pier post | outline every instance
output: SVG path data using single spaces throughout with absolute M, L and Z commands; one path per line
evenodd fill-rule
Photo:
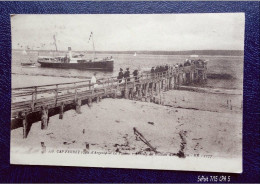
M 159 81 L 158 86 L 158 94 L 162 93 L 161 92 L 161 87 L 162 81 Z
M 138 86 L 137 97 L 139 101 L 142 97 L 141 98 L 142 89 L 142 85 L 140 83 Z
M 165 81 L 165 90 L 168 91 L 169 89 L 169 78 L 167 74 L 167 77 Z
M 56 84 L 55 95 L 55 107 L 57 105 L 58 95 L 58 84 Z
M 186 77 L 186 73 L 184 72 L 183 71 L 182 76 L 183 82 L 181 83 L 186 84 L 187 82 Z
M 165 80 L 165 91 L 168 91 L 168 83 L 169 85 L 168 78 L 168 73 Z
M 154 81 L 152 81 L 152 85 L 151 94 L 150 102 L 152 98 L 153 101 L 154 89 Z
M 44 106 L 40 108 L 42 109 L 41 112 L 41 129 L 47 129 L 48 125 L 48 119 L 49 121 L 48 112 L 48 106 Z
M 180 75 L 179 72 L 177 76 L 176 74 L 176 89 L 178 89 L 180 84 Z
M 198 82 L 199 78 L 199 73 L 197 69 L 195 72 L 195 81 Z
M 91 90 L 91 80 L 89 80 L 89 90 Z
M 179 74 L 176 74 L 175 79 L 176 80 L 175 85 L 176 89 L 178 89 L 179 81 Z
M 193 83 L 194 73 L 194 71 L 191 71 L 190 75 L 190 79 L 191 83 Z
M 129 95 L 128 86 L 127 82 L 128 82 L 126 78 L 125 80 L 125 85 L 124 96 L 127 100 L 128 98 L 128 93 Z
M 148 100 L 148 91 L 149 87 L 149 83 L 148 81 L 145 85 L 145 96 L 147 102 Z
M 59 119 L 63 119 L 64 109 L 64 103 L 62 103 L 60 107 Z
M 169 79 L 169 90 L 173 89 L 172 88 L 172 75 Z
M 177 76 L 175 75 L 174 74 L 173 79 L 174 82 L 173 87 L 175 89 L 177 89 Z
M 165 89 L 165 78 L 163 76 L 161 83 L 161 91 L 164 91 Z
M 117 94 L 119 91 L 119 80 L 117 80 L 116 93 L 116 97 L 117 95 Z
M 155 86 L 155 94 L 159 93 L 158 92 L 158 82 L 156 80 L 154 84 Z
M 92 97 L 88 98 L 88 106 L 91 107 L 92 107 L 92 98 L 90 98 Z
M 36 100 L 37 102 L 37 86 L 36 88 L 35 86 L 34 91 L 32 94 L 32 102 L 31 107 L 32 111 L 34 111 Z
M 144 83 L 141 83 L 141 91 L 139 92 L 141 92 L 140 96 L 141 100 L 142 100 L 144 93 L 145 88 Z
M 75 93 L 75 97 L 74 98 L 76 102 L 77 99 L 77 90 L 76 83 L 74 83 Z
M 82 101 L 79 99 L 77 99 L 76 102 L 76 113 L 81 114 L 81 107 Z
M 181 85 L 183 84 L 183 73 L 180 73 L 179 78 L 180 76 L 179 85 Z
M 23 139 L 27 138 L 28 132 L 27 133 L 28 129 L 28 113 L 27 112 L 23 112 L 20 117 L 22 119 L 23 127 Z
M 130 88 L 129 97 L 130 100 L 133 100 L 134 90 L 134 88 Z

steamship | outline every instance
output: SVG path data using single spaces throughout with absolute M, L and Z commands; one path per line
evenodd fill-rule
M 92 39 L 93 45 L 94 55 L 92 59 L 86 59 L 84 55 L 82 54 L 77 55 L 73 55 L 71 47 L 68 47 L 68 55 L 62 56 L 52 56 L 54 57 L 46 56 L 38 56 L 38 63 L 40 63 L 41 67 L 59 68 L 68 69 L 92 70 L 94 70 L 113 71 L 114 65 L 114 60 L 112 57 L 108 57 L 101 59 L 97 59 L 96 56 L 95 50 L 93 37 L 93 33 L 91 32 L 89 40 Z M 57 52 L 57 48 L 55 35 L 52 37 L 54 38 L 54 42 L 56 49 Z

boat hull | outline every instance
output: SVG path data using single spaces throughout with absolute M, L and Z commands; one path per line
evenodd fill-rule
M 36 64 L 34 63 L 21 63 L 21 66 L 34 66 Z
M 41 67 L 56 68 L 71 69 L 88 70 L 98 70 L 109 71 L 113 71 L 113 69 L 114 61 L 97 61 L 93 62 L 77 63 L 59 63 L 38 61 L 39 64 L 40 62 Z

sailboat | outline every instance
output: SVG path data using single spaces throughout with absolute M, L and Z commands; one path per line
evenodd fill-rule
M 136 51 L 133 56 L 137 56 Z
M 21 66 L 33 67 L 37 67 L 35 65 L 35 61 L 34 63 L 29 57 L 30 62 L 21 62 Z M 22 53 L 22 55 L 25 55 L 23 56 L 28 55 L 25 49 L 24 49 Z
M 85 70 L 83 69 L 92 70 L 96 70 L 113 71 L 114 64 L 114 60 L 111 55 L 111 57 L 107 57 L 100 60 L 96 59 L 96 55 L 94 43 L 93 34 L 92 31 L 89 38 L 89 42 L 91 39 L 93 43 L 93 48 L 94 54 L 92 59 L 86 59 L 81 55 L 73 56 L 71 47 L 68 47 L 68 56 L 58 56 L 54 57 L 46 56 L 38 56 L 38 63 L 40 63 L 42 68 L 43 67 L 57 68 L 74 69 L 80 69 Z M 55 35 L 52 37 L 54 38 L 54 42 L 56 49 L 57 52 L 57 48 Z
M 27 55 L 27 53 L 25 49 L 24 49 L 22 53 L 23 55 Z

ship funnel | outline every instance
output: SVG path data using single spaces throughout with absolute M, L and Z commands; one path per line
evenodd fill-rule
M 68 47 L 69 55 L 70 60 L 72 57 L 72 52 L 71 47 Z

